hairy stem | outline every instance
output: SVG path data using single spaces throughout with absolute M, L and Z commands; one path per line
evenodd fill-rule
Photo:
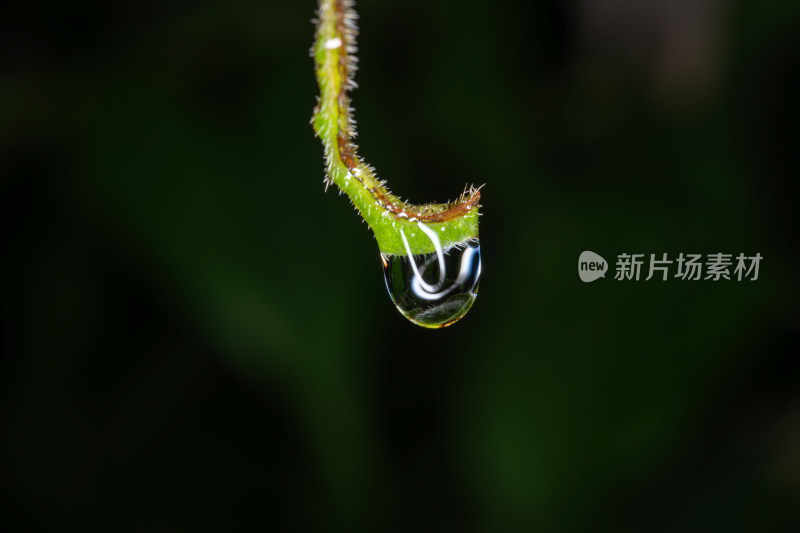
M 430 235 L 434 231 L 444 250 L 478 238 L 478 224 L 480 191 L 472 187 L 466 188 L 456 201 L 443 204 L 416 205 L 405 202 L 388 190 L 386 182 L 378 179 L 373 168 L 357 155 L 354 140 L 356 134 L 348 92 L 356 87 L 353 77 L 356 67 L 356 14 L 351 0 L 320 0 L 315 43 L 311 51 L 314 58 L 320 95 L 312 120 L 315 131 L 323 143 L 326 162 L 326 191 L 331 182 L 345 192 L 374 233 L 381 251 L 387 255 L 406 255 L 408 248 L 415 254 L 434 252 L 436 247 Z

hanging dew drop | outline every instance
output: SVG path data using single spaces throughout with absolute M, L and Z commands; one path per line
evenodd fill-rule
M 440 328 L 453 324 L 465 315 L 472 306 L 477 295 L 481 267 L 480 244 L 471 244 L 462 249 L 455 248 L 444 254 L 442 263 L 436 253 L 406 256 L 383 255 L 384 277 L 387 289 L 397 309 L 408 319 L 418 325 L 430 328 Z
M 381 254 L 386 286 L 394 304 L 403 315 L 414 323 L 424 327 L 433 328 L 445 327 L 456 322 L 468 312 L 476 299 L 481 269 L 480 246 L 476 239 L 468 242 L 462 247 L 453 247 L 446 251 L 443 250 L 435 233 L 420 223 L 420 227 L 431 239 L 436 251 L 432 253 L 415 254 L 401 228 L 401 236 L 406 248 L 406 255 L 395 255 Z

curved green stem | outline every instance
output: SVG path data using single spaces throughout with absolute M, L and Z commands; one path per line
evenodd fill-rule
M 480 192 L 472 186 L 464 190 L 457 200 L 444 204 L 416 205 L 404 202 L 388 190 L 386 182 L 378 179 L 374 170 L 356 154 L 355 131 L 348 92 L 356 86 L 354 79 L 357 26 L 353 3 L 349 0 L 320 0 L 317 24 L 316 40 L 312 50 L 316 68 L 316 75 L 321 93 L 312 120 L 315 131 L 323 143 L 326 161 L 326 188 L 332 182 L 348 195 L 358 211 L 374 232 L 381 252 L 387 255 L 405 255 L 409 249 L 415 254 L 430 253 L 436 251 L 436 244 L 430 235 L 435 232 L 443 249 L 460 246 L 478 238 L 478 225 Z

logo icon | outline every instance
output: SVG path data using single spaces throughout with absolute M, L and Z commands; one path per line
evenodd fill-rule
M 601 277 L 605 277 L 605 274 L 608 269 L 608 263 L 599 255 L 591 251 L 583 251 L 580 255 L 578 265 L 578 271 L 580 279 L 584 282 L 592 282 Z

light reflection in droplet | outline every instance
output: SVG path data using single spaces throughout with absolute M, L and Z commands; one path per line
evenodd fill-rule
M 414 254 L 402 229 L 401 234 L 406 250 L 406 255 L 381 255 L 387 289 L 398 310 L 411 321 L 419 325 L 430 328 L 441 328 L 456 322 L 468 312 L 476 298 L 481 268 L 480 246 L 476 238 L 446 251 L 442 249 L 438 236 L 435 232 L 420 222 L 419 227 L 431 240 L 435 249 L 434 253 Z

